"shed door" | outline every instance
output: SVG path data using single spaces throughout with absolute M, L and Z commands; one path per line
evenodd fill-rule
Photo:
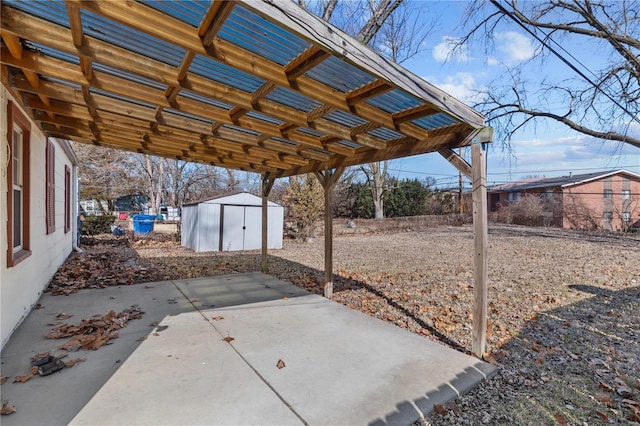
M 223 212 L 222 216 L 221 233 L 221 251 L 253 250 L 261 248 L 262 233 L 261 220 L 261 207 L 251 206 L 246 206 L 222 205 Z
M 262 207 L 250 206 L 245 207 L 244 222 L 244 250 L 251 250 L 260 249 L 262 245 L 262 227 L 261 223 L 262 219 Z
M 240 206 L 222 205 L 221 240 L 220 238 L 221 244 L 220 251 L 235 251 L 244 249 L 244 224 L 245 206 Z

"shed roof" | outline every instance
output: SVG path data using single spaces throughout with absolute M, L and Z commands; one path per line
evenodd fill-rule
M 232 204 L 237 205 L 258 206 L 262 206 L 262 198 L 260 197 L 245 191 L 240 191 L 242 192 L 231 193 L 208 198 L 184 204 L 183 207 L 193 206 L 204 203 L 211 204 Z M 268 201 L 268 207 L 282 207 L 281 205 L 271 201 Z
M 194 1 L 166 2 L 146 0 L 78 1 L 37 1 L 1 0 L 2 81 L 24 105 L 46 135 L 115 148 L 260 173 L 273 178 L 436 151 L 448 156 L 450 148 L 468 145 L 484 124 L 484 116 L 289 1 Z

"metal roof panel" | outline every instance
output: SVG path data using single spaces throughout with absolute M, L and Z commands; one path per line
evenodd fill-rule
M 265 81 L 258 78 L 238 70 L 227 65 L 197 54 L 194 58 L 189 70 L 195 74 L 202 76 L 223 84 L 251 93 L 260 87 Z
M 375 80 L 373 76 L 346 62 L 333 56 L 331 56 L 306 73 L 307 76 L 323 83 L 335 89 L 345 93 L 371 82 Z
M 379 95 L 366 101 L 370 104 L 392 114 L 421 105 L 421 101 L 414 97 L 398 89 L 394 89 L 390 91 Z
M 218 33 L 219 37 L 281 65 L 287 64 L 307 48 L 309 44 L 290 33 L 267 21 L 256 14 L 242 7 L 235 6 Z

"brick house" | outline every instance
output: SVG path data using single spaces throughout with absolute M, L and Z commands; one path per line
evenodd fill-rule
M 640 227 L 640 175 L 623 169 L 551 178 L 535 178 L 489 187 L 487 192 L 489 212 L 495 212 L 527 195 L 537 195 L 544 200 L 548 217 L 547 224 L 565 228 L 588 229 L 601 229 L 611 231 L 616 231 Z

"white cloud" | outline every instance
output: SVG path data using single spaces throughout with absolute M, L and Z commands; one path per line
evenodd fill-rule
M 434 59 L 438 62 L 452 61 L 453 62 L 467 62 L 469 58 L 466 46 L 456 47 L 459 39 L 449 36 L 443 36 L 442 41 L 433 48 L 432 54 Z
M 493 57 L 488 57 L 486 61 L 489 66 L 494 66 L 499 64 L 499 60 L 497 58 Z
M 497 44 L 497 49 L 505 55 L 504 62 L 509 63 L 521 62 L 532 58 L 535 52 L 535 49 L 531 39 L 521 34 L 513 31 L 495 34 L 495 40 Z
M 445 92 L 462 101 L 467 103 L 471 103 L 477 95 L 477 91 L 480 89 L 473 74 L 468 72 L 459 72 L 455 74 L 446 76 L 443 80 L 436 78 L 428 78 L 427 81 L 429 81 Z

